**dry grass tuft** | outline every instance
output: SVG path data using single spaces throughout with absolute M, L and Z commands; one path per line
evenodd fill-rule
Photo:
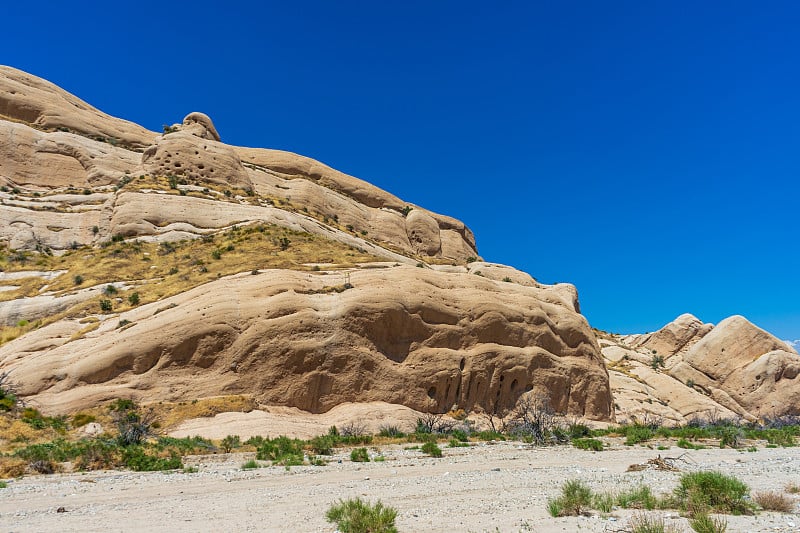
M 177 425 L 185 420 L 204 417 L 211 417 L 224 412 L 249 412 L 259 407 L 251 396 L 236 395 L 201 399 L 188 402 L 151 404 L 147 406 L 154 414 L 161 425 L 162 429 L 167 429 Z
M 14 457 L 4 457 L 0 456 L 0 478 L 12 478 L 21 477 L 25 473 L 27 466 L 27 462 L 22 459 Z
M 754 500 L 761 508 L 767 511 L 775 511 L 785 513 L 791 513 L 795 507 L 792 499 L 784 494 L 776 491 L 766 491 L 753 494 Z
M 785 487 L 785 492 L 792 494 L 796 494 L 800 493 L 800 484 L 794 483 L 788 483 Z

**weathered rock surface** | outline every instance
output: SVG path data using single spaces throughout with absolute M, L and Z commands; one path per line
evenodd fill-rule
M 741 417 L 750 420 L 766 417 L 800 413 L 800 383 L 797 378 L 800 368 L 800 356 L 783 342 L 739 316 L 730 317 L 714 327 L 686 313 L 655 333 L 602 339 L 601 347 L 608 364 L 611 385 L 618 419 L 641 420 L 656 417 L 676 423 L 684 423 L 694 418 L 716 419 Z
M 0 65 L 0 118 L 5 117 L 49 129 L 67 129 L 85 136 L 101 137 L 122 143 L 135 148 L 142 148 L 149 145 L 156 134 L 134 123 L 113 117 L 102 112 L 50 82 L 11 67 Z
M 76 340 L 31 343 L 30 339 L 64 331 L 60 329 L 43 329 L 0 347 L 0 366 L 14 374 L 21 394 L 36 404 L 53 411 L 69 411 L 122 395 L 153 399 L 184 399 L 225 394 L 252 393 L 261 403 L 293 406 L 319 413 L 344 402 L 385 401 L 424 411 L 442 411 L 452 408 L 499 410 L 509 407 L 528 390 L 549 392 L 556 409 L 596 419 L 606 419 L 612 414 L 608 376 L 597 344 L 586 320 L 568 306 L 546 302 L 550 289 L 497 282 L 466 274 L 453 274 L 402 266 L 388 269 L 352 271 L 353 290 L 323 293 L 326 275 L 279 270 L 257 276 L 239 275 L 209 283 L 175 297 L 126 312 Z M 125 329 L 115 329 L 121 318 L 134 323 Z M 25 353 L 26 347 L 53 346 Z
M 680 381 L 690 380 L 710 393 L 711 397 L 732 410 L 740 409 L 757 416 L 764 416 L 800 413 L 800 382 L 797 377 L 800 372 L 800 356 L 782 341 L 754 325 L 741 316 L 733 316 L 724 320 L 683 355 L 681 360 L 669 372 Z

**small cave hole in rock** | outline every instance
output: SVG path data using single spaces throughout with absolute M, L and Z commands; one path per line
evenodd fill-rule
M 427 392 L 427 394 L 431 399 L 435 399 L 436 393 L 436 387 L 430 387 Z
M 529 392 L 533 390 L 533 385 L 531 384 L 527 384 L 524 391 Z
M 464 370 L 466 361 L 465 358 L 462 358 L 459 365 L 460 369 L 460 371 L 462 371 Z

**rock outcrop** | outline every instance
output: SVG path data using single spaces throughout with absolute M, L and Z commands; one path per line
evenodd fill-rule
M 0 347 L 1 366 L 15 375 L 20 394 L 50 411 L 67 411 L 86 407 L 96 401 L 127 395 L 143 399 L 185 399 L 189 396 L 252 393 L 261 403 L 294 406 L 313 412 L 323 412 L 343 402 L 381 401 L 402 404 L 421 411 L 445 411 L 456 408 L 502 411 L 511 408 L 519 396 L 529 391 L 548 393 L 556 410 L 596 419 L 608 419 L 612 411 L 607 375 L 596 341 L 585 319 L 567 306 L 546 302 L 550 289 L 497 282 L 466 274 L 451 274 L 402 266 L 393 268 L 351 272 L 353 288 L 340 293 L 323 291 L 329 275 L 278 270 L 256 276 L 240 275 L 207 284 L 165 301 L 143 306 L 106 321 L 83 338 L 64 343 L 45 341 L 49 334 L 63 335 L 63 328 L 44 329 Z M 123 329 L 115 329 L 121 319 L 133 324 Z
M 619 337 L 609 336 L 601 339 L 602 351 L 607 361 L 617 418 L 621 420 L 641 420 L 654 417 L 680 424 L 696 418 L 705 419 L 741 418 L 752 421 L 760 418 L 800 413 L 800 383 L 797 376 L 800 371 L 800 356 L 788 345 L 739 316 L 729 317 L 716 326 L 706 324 L 686 313 L 654 333 Z
M 62 266 L 65 258 L 82 270 L 43 272 L 18 281 L 0 278 L 0 327 L 15 327 L 15 333 L 0 337 L 0 371 L 10 371 L 22 397 L 49 412 L 68 412 L 123 395 L 143 401 L 186 400 L 223 394 L 249 394 L 263 404 L 280 404 L 320 413 L 344 402 L 388 402 L 437 413 L 454 407 L 504 413 L 522 394 L 545 393 L 557 410 L 602 421 L 613 417 L 608 377 L 595 337 L 581 313 L 575 288 L 567 284 L 546 286 L 514 268 L 481 262 L 472 232 L 463 222 L 414 205 L 363 181 L 295 153 L 225 145 L 209 116 L 194 111 L 160 134 L 108 116 L 46 81 L 8 67 L 0 67 L 0 245 L 17 263 L 0 259 L 5 268 L 18 271 L 39 254 Z M 289 231 L 293 241 L 303 241 L 303 261 L 285 257 L 277 268 L 240 267 L 247 273 L 228 276 L 208 270 L 227 253 L 241 253 L 278 255 L 290 246 Z M 138 277 L 115 279 L 130 260 L 141 266 L 156 255 L 174 253 L 172 241 L 199 239 L 190 242 L 210 247 L 201 258 L 182 253 L 183 269 L 143 266 Z M 328 257 L 312 257 L 314 242 L 341 251 L 327 271 Z M 112 255 L 117 267 L 94 271 L 85 245 L 105 261 Z M 150 303 L 140 305 L 130 298 L 137 286 L 150 291 Z M 355 256 L 388 263 L 354 266 Z

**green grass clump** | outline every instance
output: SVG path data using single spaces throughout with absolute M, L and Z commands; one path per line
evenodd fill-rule
M 603 451 L 603 444 L 600 440 L 592 438 L 573 438 L 572 441 L 572 445 L 578 449 L 596 451 Z
M 274 439 L 265 439 L 258 448 L 257 452 L 256 459 L 261 460 L 272 460 L 274 465 L 294 466 L 303 464 L 304 453 L 303 449 L 304 445 L 303 441 L 284 436 L 280 436 Z
M 623 508 L 642 509 L 651 510 L 657 508 L 658 500 L 649 487 L 645 485 L 638 486 L 621 492 L 616 496 L 616 504 Z
M 666 525 L 662 516 L 658 515 L 650 515 L 643 513 L 639 513 L 632 516 L 630 520 L 630 531 L 633 533 L 678 533 L 678 531 L 675 527 Z
M 449 447 L 453 448 L 458 447 L 468 447 L 470 446 L 468 442 L 464 442 L 459 440 L 455 438 L 451 438 L 448 443 Z
M 705 447 L 703 445 L 695 444 L 689 441 L 685 438 L 680 438 L 677 442 L 677 447 L 684 449 L 691 449 L 695 450 L 702 449 Z
M 576 516 L 581 515 L 592 503 L 593 499 L 592 490 L 580 480 L 574 479 L 565 482 L 561 488 L 561 496 L 547 501 L 548 511 L 553 517 L 566 516 Z
M 648 441 L 655 436 L 655 431 L 650 427 L 639 425 L 633 425 L 625 427 L 625 434 L 626 438 L 625 445 L 631 446 L 637 444 Z
M 723 518 L 713 518 L 704 512 L 695 516 L 689 520 L 690 527 L 697 533 L 725 533 L 727 530 L 727 521 Z
M 424 443 L 421 447 L 421 451 L 432 457 L 436 457 L 437 458 L 442 457 L 442 451 L 439 447 L 435 441 L 429 441 Z
M 8 485 L 7 484 L 5 481 L 0 481 L 0 489 L 7 488 Z
M 593 507 L 599 511 L 603 513 L 610 513 L 612 510 L 616 500 L 615 495 L 611 492 L 593 493 L 592 503 Z
M 686 511 L 692 516 L 698 515 L 710 512 L 738 514 L 749 514 L 753 513 L 752 504 L 746 499 L 749 494 L 749 487 L 736 478 L 714 471 L 700 471 L 684 474 L 681 478 L 678 486 L 675 490 L 675 495 L 682 510 Z
M 369 457 L 367 449 L 362 447 L 363 448 L 356 448 L 351 451 L 350 457 L 351 461 L 356 462 L 369 462 Z
M 245 470 L 256 469 L 260 468 L 259 464 L 256 460 L 252 459 L 247 461 L 241 465 L 241 469 Z
M 342 500 L 328 509 L 325 516 L 329 522 L 336 524 L 338 530 L 342 533 L 397 533 L 395 521 L 398 512 L 393 508 L 384 506 L 380 501 L 372 504 L 359 498 Z

